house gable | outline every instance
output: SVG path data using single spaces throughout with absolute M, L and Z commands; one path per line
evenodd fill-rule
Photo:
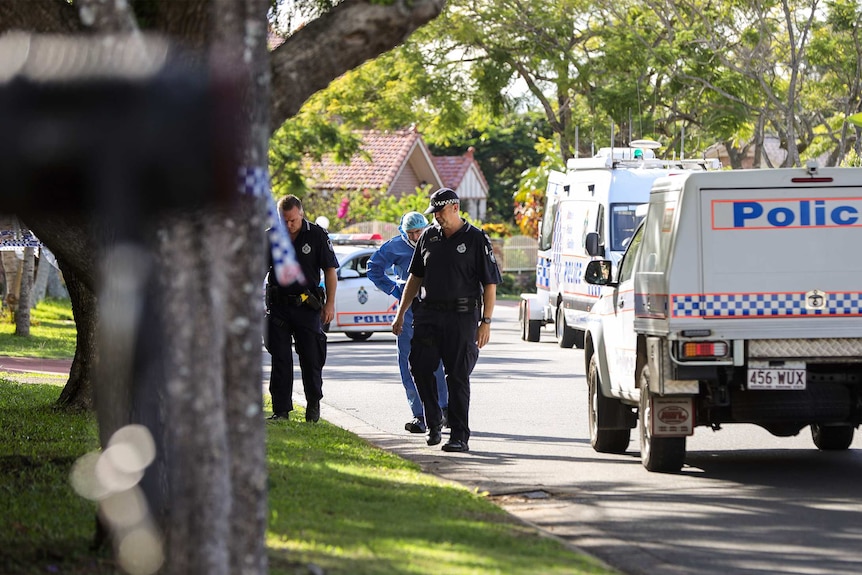
M 414 193 L 416 188 L 424 183 L 435 189 L 442 186 L 442 181 L 436 171 L 429 150 L 419 134 L 413 130 L 400 130 L 395 132 L 368 131 L 358 132 L 362 141 L 361 152 L 354 155 L 348 164 L 336 163 L 330 154 L 325 155 L 320 162 L 308 162 L 305 169 L 310 187 L 323 191 L 385 189 L 397 197 Z
M 473 157 L 474 150 L 471 146 L 463 156 L 433 156 L 420 134 L 412 129 L 392 131 L 361 131 L 359 136 L 363 142 L 360 153 L 355 154 L 347 164 L 341 164 L 334 161 L 330 153 L 319 162 L 306 162 L 305 171 L 310 186 L 325 193 L 344 191 L 377 190 L 386 189 L 390 195 L 397 197 L 414 194 L 417 188 L 428 188 L 430 193 L 442 187 L 453 188 L 461 200 L 461 208 L 475 220 L 483 220 L 485 216 L 489 187 L 480 167 Z

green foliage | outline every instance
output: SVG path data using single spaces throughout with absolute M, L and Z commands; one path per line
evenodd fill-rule
M 415 125 L 423 136 L 433 141 L 445 140 L 461 133 L 466 122 L 468 113 L 458 75 L 452 73 L 452 65 L 433 61 L 429 53 L 420 49 L 412 38 L 403 45 L 343 75 L 306 102 L 297 118 L 315 117 L 351 129 L 393 130 Z M 308 120 L 300 120 L 308 125 Z
M 834 0 L 815 13 L 809 30 L 810 3 L 790 3 L 788 19 L 775 3 L 753 4 L 740 0 L 718 3 L 701 0 L 649 0 L 619 4 L 587 0 L 534 0 L 527 11 L 519 1 L 471 2 L 451 0 L 442 15 L 412 35 L 402 46 L 344 75 L 308 101 L 299 116 L 274 139 L 273 179 L 276 190 L 302 189 L 302 158 L 331 151 L 343 159 L 356 151 L 356 141 L 349 138 L 351 130 L 417 128 L 435 154 L 463 154 L 471 145 L 489 183 L 488 221 L 501 223 L 513 221 L 512 193 L 520 191 L 513 218 L 530 230 L 544 166 L 533 144 L 554 139 L 561 160 L 608 144 L 612 122 L 617 146 L 635 138 L 649 137 L 663 143 L 665 156 L 696 156 L 718 141 L 741 152 L 768 134 L 795 141 L 806 158 L 826 153 L 837 159 L 839 149 L 852 147 L 854 134 L 835 127 L 835 119 L 861 110 L 862 79 L 858 72 L 862 63 L 862 6 L 858 0 Z M 349 198 L 354 213 L 359 213 L 358 198 Z M 329 200 L 337 209 L 341 196 Z
M 538 224 L 543 215 L 545 195 L 548 177 L 551 170 L 564 171 L 565 167 L 561 159 L 556 142 L 540 138 L 536 146 L 536 151 L 543 157 L 539 164 L 524 171 L 513 199 L 515 204 L 514 215 L 521 234 L 534 238 L 538 236 Z
M 307 188 L 303 176 L 303 162 L 308 158 L 319 161 L 324 154 L 332 154 L 335 161 L 346 162 L 360 150 L 361 140 L 352 131 L 335 123 L 326 121 L 323 116 L 315 114 L 301 114 L 278 129 L 270 139 L 269 154 L 272 194 L 277 197 L 292 193 L 302 198 Z
M 514 233 L 514 226 L 509 223 L 485 223 L 480 228 L 492 238 L 504 238 L 512 236 Z
M 497 296 L 518 296 L 522 293 L 531 293 L 535 291 L 536 281 L 536 276 L 535 272 L 519 273 L 506 272 L 501 274 L 502 279 L 502 283 L 497 285 Z M 503 299 L 511 299 L 508 297 L 504 297 Z
M 0 322 L 0 349 L 4 355 L 15 357 L 38 357 L 54 359 L 72 358 L 75 352 L 76 342 L 76 330 L 69 300 L 45 299 L 31 310 L 31 328 L 29 337 L 15 336 L 15 325 L 6 321 Z
M 552 134 L 546 119 L 536 112 L 513 113 L 489 123 L 488 118 L 477 119 L 473 127 L 465 127 L 463 134 L 451 140 L 448 146 L 436 140 L 427 140 L 434 155 L 462 155 L 470 148 L 474 147 L 474 157 L 481 168 L 489 186 L 489 191 L 487 220 L 496 223 L 512 223 L 513 206 L 512 196 L 524 171 L 530 169 L 541 161 L 542 155 L 536 148 L 536 141 Z
M 364 190 L 362 191 L 346 191 L 325 195 L 317 191 L 308 191 L 303 199 L 303 207 L 307 218 L 313 221 L 320 216 L 326 216 L 330 220 L 329 232 L 340 232 L 357 223 L 376 221 L 399 223 L 403 214 L 409 211 L 423 212 L 428 206 L 430 190 L 418 190 L 413 194 L 397 198 L 388 194 L 385 190 Z
M 855 149 L 851 149 L 846 155 L 844 161 L 841 165 L 844 167 L 862 167 L 862 156 L 859 155 Z

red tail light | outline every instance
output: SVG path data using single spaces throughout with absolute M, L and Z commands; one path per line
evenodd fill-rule
M 726 357 L 728 352 L 728 344 L 725 342 L 686 342 L 682 344 L 682 355 L 681 359 L 705 359 Z

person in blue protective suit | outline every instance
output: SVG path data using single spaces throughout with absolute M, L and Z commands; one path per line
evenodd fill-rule
M 372 255 L 367 264 L 367 276 L 378 289 L 400 300 L 403 285 L 407 278 L 409 265 L 413 255 L 416 241 L 428 224 L 425 216 L 418 212 L 407 212 L 402 218 L 398 234 L 386 242 Z M 409 356 L 413 334 L 412 311 L 407 310 L 405 314 L 404 328 L 397 338 L 397 356 L 402 382 L 413 417 L 411 421 L 405 424 L 405 430 L 414 433 L 425 433 L 426 429 L 425 418 L 422 403 L 409 368 Z M 434 374 L 437 384 L 439 405 L 443 412 L 445 425 L 448 408 L 448 394 L 442 361 Z M 390 267 L 395 271 L 396 281 L 385 273 Z

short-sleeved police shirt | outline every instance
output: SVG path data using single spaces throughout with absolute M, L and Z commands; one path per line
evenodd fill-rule
M 501 283 L 501 278 L 489 237 L 486 233 L 465 221 L 463 227 L 447 239 L 441 228 L 435 225 L 426 229 L 418 241 L 409 269 L 410 273 L 423 279 L 426 299 L 432 301 L 452 300 L 458 298 L 481 298 L 484 285 Z
M 279 293 L 297 295 L 303 292 L 306 287 L 313 287 L 319 285 L 321 278 L 321 270 L 339 267 L 336 256 L 327 232 L 321 227 L 304 219 L 298 236 L 292 241 L 297 260 L 307 281 L 307 285 L 302 285 L 296 282 L 286 287 L 279 287 Z M 273 282 L 273 273 L 269 272 L 270 282 Z

